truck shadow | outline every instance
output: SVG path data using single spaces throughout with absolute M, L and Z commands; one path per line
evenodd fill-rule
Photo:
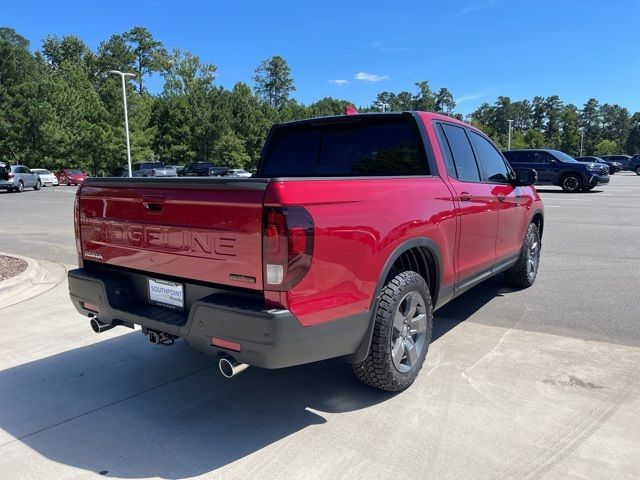
M 213 357 L 194 353 L 183 341 L 170 348 L 149 345 L 138 333 L 131 333 L 0 371 L 0 448 L 10 448 L 9 443 L 19 441 L 50 460 L 104 475 L 127 478 L 159 477 L 177 479 L 205 474 L 265 448 L 292 434 L 326 422 L 324 414 L 342 413 L 368 407 L 389 399 L 392 395 L 365 387 L 355 379 L 349 366 L 335 360 L 280 370 L 249 369 L 231 380 L 224 379 L 219 373 Z
M 280 370 L 249 369 L 231 380 L 224 379 L 219 373 L 214 358 L 194 352 L 182 341 L 170 348 L 150 345 L 138 332 L 133 332 L 0 371 L 0 448 L 18 441 L 50 460 L 103 475 L 125 478 L 154 477 L 180 479 L 206 474 L 252 454 L 265 456 L 266 463 L 277 450 L 276 442 L 325 423 L 328 416 L 367 408 L 390 399 L 394 395 L 367 388 L 355 379 L 350 366 L 338 361 L 328 361 Z M 436 312 L 434 342 L 505 290 L 503 281 L 488 280 Z

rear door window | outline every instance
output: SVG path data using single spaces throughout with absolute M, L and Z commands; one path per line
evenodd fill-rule
M 495 183 L 508 183 L 510 174 L 510 171 L 502 157 L 498 151 L 487 139 L 475 132 L 471 131 L 470 134 L 480 162 L 484 168 L 487 181 Z
M 277 177 L 384 176 L 429 175 L 426 156 L 416 128 L 406 117 L 378 117 L 372 116 L 350 121 L 337 121 L 333 123 L 306 123 L 281 127 L 275 131 L 261 169 L 261 176 Z
M 455 177 L 462 181 L 475 182 L 480 182 L 481 178 L 473 150 L 464 128 L 448 124 L 442 124 L 442 128 L 446 138 L 449 149 L 443 148 L 445 156 L 451 155 L 456 174 Z

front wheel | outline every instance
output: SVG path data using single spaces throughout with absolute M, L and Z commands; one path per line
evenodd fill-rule
M 635 172 L 636 174 L 640 176 L 640 165 L 636 167 Z
M 573 174 L 569 174 L 562 179 L 561 186 L 564 191 L 572 193 L 579 191 L 582 187 L 582 179 L 577 175 Z
M 509 269 L 505 273 L 505 277 L 508 283 L 521 288 L 527 288 L 533 285 L 537 276 L 540 257 L 541 245 L 541 241 L 538 228 L 534 222 L 528 226 L 520 255 L 516 263 Z
M 34 190 L 40 190 L 40 189 L 42 185 L 40 180 L 37 180 L 37 181 L 34 187 Z
M 382 292 L 376 312 L 373 336 L 368 355 L 364 361 L 353 366 L 355 373 L 362 382 L 368 385 L 385 391 L 398 392 L 405 390 L 413 383 L 423 365 L 432 336 L 433 310 L 431 298 L 426 282 L 417 272 L 406 271 L 398 274 L 387 282 Z

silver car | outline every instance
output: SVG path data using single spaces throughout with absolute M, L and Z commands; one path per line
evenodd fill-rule
M 133 177 L 176 177 L 177 173 L 175 168 L 169 166 L 165 167 L 161 162 L 143 162 L 141 163 L 136 163 L 132 165 L 132 171 Z
M 21 192 L 26 188 L 32 188 L 35 190 L 39 190 L 42 184 L 40 179 L 25 166 L 21 165 L 12 165 L 0 164 L 0 189 L 4 189 L 10 192 L 12 191 Z

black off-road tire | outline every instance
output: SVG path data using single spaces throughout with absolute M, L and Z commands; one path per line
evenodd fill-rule
M 583 185 L 582 178 L 577 174 L 570 173 L 562 177 L 560 185 L 565 192 L 573 193 L 581 191 Z
M 400 392 L 406 389 L 413 383 L 422 367 L 431 340 L 433 320 L 433 309 L 431 296 L 426 281 L 418 273 L 411 271 L 404 271 L 396 275 L 387 282 L 382 291 L 375 315 L 375 320 L 372 342 L 367 357 L 363 362 L 353 365 L 354 371 L 358 378 L 364 383 L 372 387 L 391 392 Z M 394 324 L 394 319 L 401 302 L 412 292 L 417 292 L 423 299 L 426 318 L 426 326 L 421 351 L 417 354 L 417 359 L 409 371 L 402 372 L 395 366 L 392 355 Z
M 509 269 L 505 273 L 505 277 L 508 283 L 519 288 L 528 288 L 534 284 L 537 274 L 540 256 L 541 244 L 538 227 L 534 222 L 528 226 L 520 255 L 516 263 Z M 535 258 L 532 259 L 531 255 L 534 248 L 536 253 Z

